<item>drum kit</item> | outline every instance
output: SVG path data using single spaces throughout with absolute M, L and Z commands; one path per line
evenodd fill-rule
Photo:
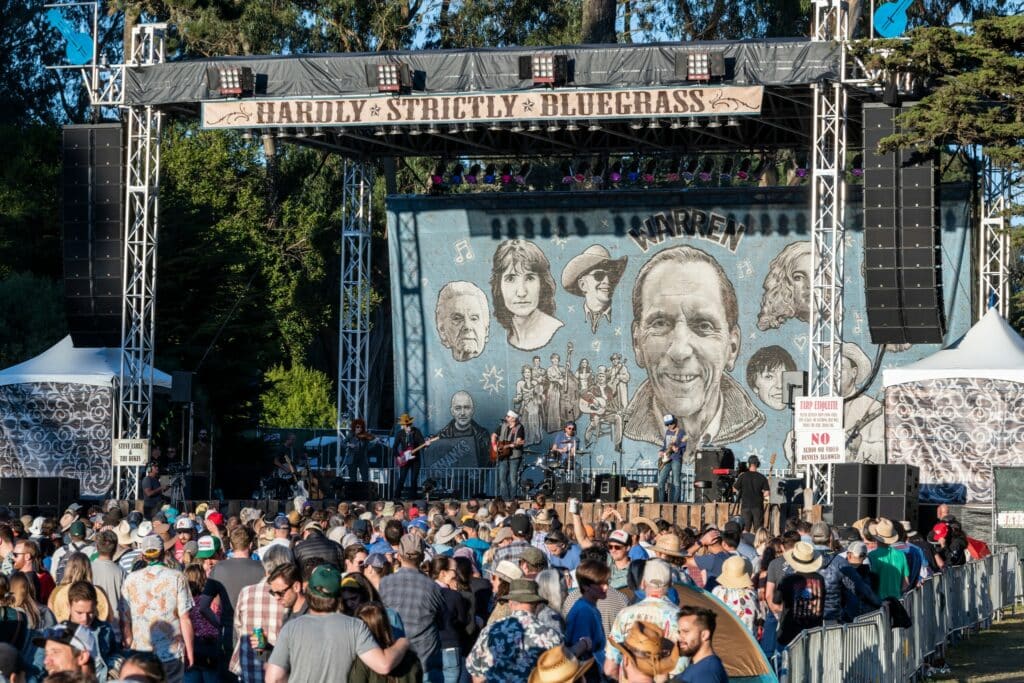
M 523 495 L 530 497 L 543 493 L 548 496 L 553 495 L 559 484 L 566 483 L 574 483 L 580 481 L 582 477 L 580 463 L 576 460 L 581 456 L 591 455 L 589 451 L 580 450 L 571 455 L 567 455 L 554 451 L 543 452 L 528 449 L 523 451 L 524 455 L 524 463 L 519 475 L 519 486 Z M 536 460 L 529 465 L 530 456 L 536 456 Z

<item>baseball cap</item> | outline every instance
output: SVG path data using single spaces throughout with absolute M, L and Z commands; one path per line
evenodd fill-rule
M 420 538 L 414 535 L 406 534 L 401 537 L 399 544 L 399 554 L 406 557 L 423 554 L 423 548 Z
M 736 536 L 742 534 L 742 528 L 741 524 L 735 521 L 731 520 L 726 522 L 722 530 L 724 534 Z
M 380 553 L 370 553 L 364 562 L 364 565 L 372 567 L 378 570 L 382 569 L 390 564 L 384 554 Z
M 361 534 L 368 533 L 370 529 L 370 525 L 368 521 L 364 519 L 358 519 L 353 522 L 352 527 L 353 532 L 357 534 Z
M 476 519 L 472 517 L 468 517 L 461 522 L 461 527 L 473 529 L 475 530 L 479 528 L 479 523 Z
M 407 516 L 410 518 L 417 518 L 420 514 L 420 509 L 415 505 L 411 505 L 407 512 Z
M 523 514 L 524 515 L 513 515 L 509 525 L 509 527 L 515 535 L 524 536 L 529 532 L 532 526 L 530 519 L 527 515 Z
M 176 520 L 174 527 L 176 531 L 189 531 L 194 533 L 195 529 L 194 524 L 186 517 L 182 516 Z
M 508 560 L 502 560 L 492 569 L 491 573 L 508 582 L 517 579 L 522 578 L 522 571 L 516 564 Z
M 518 413 L 512 410 L 508 410 L 506 413 L 506 417 L 510 417 L 517 418 L 519 417 Z
M 629 546 L 631 541 L 630 536 L 627 532 L 621 529 L 617 529 L 610 534 L 607 539 L 609 543 L 617 543 L 625 546 Z
M 218 537 L 210 535 L 206 535 L 198 539 L 197 544 L 198 550 L 196 556 L 199 559 L 208 559 L 215 556 L 220 549 L 221 543 Z
M 866 544 L 861 541 L 855 541 L 850 543 L 847 549 L 847 553 L 858 557 L 863 558 L 867 556 L 867 549 Z
M 545 544 L 567 544 L 568 540 L 564 533 L 560 529 L 547 534 L 544 540 Z
M 85 538 L 86 529 L 84 523 L 80 521 L 74 521 L 68 528 L 68 532 L 70 536 Z
M 282 514 L 278 514 L 274 519 L 272 524 L 274 529 L 279 529 L 286 530 L 290 528 L 290 523 L 286 516 Z
M 665 426 L 670 425 L 675 423 L 676 419 L 674 415 L 670 414 L 665 414 L 662 419 Z
M 671 581 L 671 570 L 668 564 L 662 560 L 658 559 L 647 560 L 644 570 L 642 581 L 647 584 L 660 587 L 668 586 Z
M 408 528 L 414 528 L 420 530 L 425 533 L 429 530 L 429 526 L 425 519 L 414 519 L 408 526 Z
M 224 519 L 223 514 L 218 511 L 214 511 L 207 514 L 206 519 L 213 524 L 218 527 L 224 525 Z
M 88 627 L 81 626 L 69 621 L 64 621 L 52 628 L 43 631 L 40 637 L 33 638 L 33 644 L 39 647 L 45 647 L 46 641 L 52 641 L 67 645 L 79 651 L 92 653 L 97 651 L 96 641 L 94 636 Z
M 155 555 L 160 553 L 164 550 L 164 546 L 162 538 L 156 534 L 152 534 L 142 538 L 140 544 L 142 553 L 145 555 Z
M 330 598 L 337 597 L 340 592 L 340 586 L 341 576 L 339 570 L 329 565 L 317 565 L 311 574 L 307 584 L 307 589 L 310 593 L 321 597 Z
M 18 650 L 8 643 L 0 643 L 0 675 L 7 677 L 8 680 L 14 676 L 12 675 L 23 671 Z
M 831 528 L 827 522 L 819 521 L 813 524 L 811 528 L 811 536 L 813 541 L 817 543 L 827 543 L 831 538 Z

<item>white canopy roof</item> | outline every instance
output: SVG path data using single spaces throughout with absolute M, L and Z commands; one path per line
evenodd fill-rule
M 0 385 L 49 382 L 108 386 L 120 375 L 120 348 L 75 348 L 69 335 L 49 349 L 32 359 L 0 371 Z M 154 385 L 168 389 L 171 387 L 171 376 L 156 369 L 153 374 Z
M 1006 380 L 1024 383 L 1024 340 L 999 314 L 995 309 L 991 308 L 963 337 L 946 348 L 916 362 L 900 368 L 887 369 L 883 371 L 883 386 L 941 378 L 984 378 Z

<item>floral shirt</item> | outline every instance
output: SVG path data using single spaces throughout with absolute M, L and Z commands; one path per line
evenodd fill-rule
M 179 617 L 188 613 L 194 603 L 186 580 L 182 572 L 158 564 L 154 564 L 129 574 L 124 581 L 122 592 L 127 608 L 128 618 L 132 631 L 132 649 L 153 652 L 162 662 L 184 658 L 184 649 Z
M 678 640 L 677 606 L 667 600 L 657 597 L 645 597 L 644 599 L 621 610 L 607 638 L 621 644 L 625 642 L 625 638 L 634 623 L 638 621 L 645 621 L 657 625 L 667 639 L 674 641 Z M 621 666 L 623 657 L 620 651 L 608 642 L 605 649 L 605 659 Z M 689 662 L 689 658 L 680 656 L 679 661 L 671 674 L 675 676 L 681 674 Z
M 762 618 L 760 605 L 756 591 L 752 588 L 727 588 L 718 584 L 712 591 L 713 595 L 723 602 L 740 620 L 751 634 L 755 634 L 756 622 Z
M 489 625 L 483 629 L 466 661 L 467 672 L 472 676 L 485 678 L 490 683 L 520 683 L 528 679 L 541 654 L 552 647 L 562 644 L 563 638 L 562 633 L 538 621 L 531 613 L 515 610 L 509 617 Z

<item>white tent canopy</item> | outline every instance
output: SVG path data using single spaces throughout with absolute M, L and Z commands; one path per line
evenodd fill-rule
M 49 349 L 32 359 L 0 371 L 0 386 L 18 384 L 53 382 L 102 386 L 110 386 L 120 375 L 121 348 L 75 348 L 69 335 Z M 156 369 L 153 373 L 154 386 L 171 389 L 171 376 Z
M 897 368 L 883 370 L 883 386 L 887 387 L 900 384 L 944 378 L 980 378 L 1024 382 L 1024 339 L 992 308 L 960 339 L 949 346 L 917 362 Z

